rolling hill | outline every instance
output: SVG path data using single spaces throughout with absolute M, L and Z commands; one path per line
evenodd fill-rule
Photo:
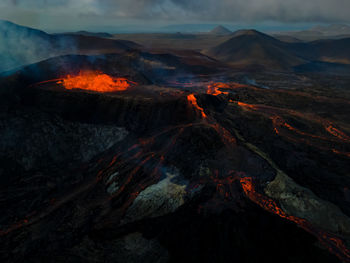
M 228 63 L 239 66 L 257 65 L 269 68 L 284 70 L 290 69 L 295 66 L 304 63 L 304 60 L 288 50 L 288 44 L 267 35 L 254 30 L 242 30 L 234 33 L 232 38 L 225 42 L 207 51 L 208 55 Z
M 113 38 L 113 35 L 108 33 L 103 32 L 99 32 L 95 33 L 96 32 L 82 31 L 79 31 L 75 32 L 70 32 L 66 34 L 76 35 L 89 36 L 104 38 Z
M 350 64 L 350 38 L 343 38 L 345 39 L 331 40 L 323 40 L 315 41 L 310 43 L 312 50 L 313 48 L 316 52 L 318 57 L 317 58 L 318 60 L 326 62 L 332 62 L 339 63 Z
M 259 66 L 266 69 L 283 70 L 292 70 L 297 66 L 316 61 L 343 64 L 350 64 L 350 38 L 335 40 L 322 40 L 310 42 L 284 42 L 255 30 L 241 30 L 234 33 L 231 39 L 206 51 L 208 55 L 232 65 L 243 67 Z
M 143 34 L 129 37 L 117 34 L 113 39 L 96 36 L 66 33 L 62 34 L 49 34 L 40 30 L 22 26 L 6 21 L 0 21 L 0 73 L 53 57 L 70 54 L 87 55 L 94 55 L 112 53 L 118 53 L 143 48 L 132 40 L 141 43 L 150 50 L 162 49 L 171 54 L 177 50 L 193 50 L 197 51 L 204 50 L 205 54 L 213 58 L 241 69 L 260 68 L 282 71 L 293 71 L 297 66 L 304 65 L 313 66 L 317 62 L 326 62 L 320 68 L 324 69 L 336 62 L 337 69 L 346 64 L 350 64 L 350 38 L 320 40 L 309 42 L 304 42 L 293 39 L 278 39 L 254 30 L 240 30 L 233 33 L 221 26 L 217 27 L 208 34 Z M 118 40 L 122 37 L 126 40 Z
M 350 36 L 350 26 L 343 24 L 330 24 L 332 25 L 322 26 L 316 26 L 306 30 L 298 31 L 282 32 L 274 34 L 274 36 L 278 38 L 283 37 L 291 37 L 299 39 L 303 41 L 313 41 L 325 39 L 336 39 L 349 38 Z

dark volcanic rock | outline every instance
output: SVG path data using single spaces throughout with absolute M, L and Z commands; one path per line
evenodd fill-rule
M 189 65 L 185 65 L 175 56 L 133 52 L 126 55 L 110 55 L 102 57 L 69 56 L 38 63 L 1 79 L 0 150 L 0 238 L 0 258 L 2 262 L 276 262 L 332 262 L 349 261 L 349 209 L 346 189 L 350 186 L 348 179 L 350 140 L 347 134 L 348 104 L 345 100 L 322 96 L 313 96 L 305 92 L 270 90 L 232 83 L 216 91 L 216 96 L 207 94 L 207 86 L 202 83 L 186 89 L 161 86 L 167 75 L 174 76 L 184 71 L 190 75 L 197 71 Z M 122 91 L 107 93 L 79 90 L 65 90 L 61 82 L 53 81 L 38 83 L 86 69 L 103 72 L 112 76 L 126 77 L 137 83 Z M 327 117 L 318 114 L 328 109 Z

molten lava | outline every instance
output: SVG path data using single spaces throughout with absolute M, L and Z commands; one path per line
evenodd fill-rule
M 328 132 L 339 139 L 345 141 L 350 141 L 350 137 L 343 132 L 336 128 L 331 124 L 329 124 L 325 126 L 326 131 Z
M 331 233 L 318 229 L 310 224 L 307 220 L 286 214 L 278 205 L 275 201 L 257 192 L 254 185 L 252 177 L 244 177 L 240 179 L 241 186 L 244 192 L 250 200 L 257 204 L 265 210 L 270 212 L 295 223 L 308 232 L 316 236 L 323 245 L 328 248 L 328 250 L 336 255 L 345 262 L 350 262 L 350 252 L 347 248 L 343 240 Z
M 206 114 L 204 113 L 204 109 L 198 105 L 196 97 L 195 98 L 194 94 L 191 94 L 187 96 L 188 101 L 192 104 L 194 108 L 195 108 L 199 111 L 200 111 L 203 118 L 207 118 Z
M 215 83 L 210 85 L 209 85 L 207 90 L 207 94 L 208 94 L 212 95 L 217 96 L 221 94 L 225 94 L 225 95 L 229 94 L 228 92 L 224 92 L 219 89 L 230 89 L 230 86 L 228 84 L 222 83 Z
M 57 82 L 58 83 L 63 85 L 65 89 L 71 90 L 74 89 L 79 89 L 100 92 L 109 92 L 124 91 L 128 89 L 132 84 L 137 84 L 125 78 L 116 78 L 103 73 L 91 71 L 81 71 L 78 75 L 74 76 L 69 75 Z
M 243 108 L 243 109 L 250 110 L 256 110 L 259 108 L 254 105 L 245 103 L 238 101 L 237 104 L 239 106 Z
M 263 115 L 269 117 L 272 121 L 273 129 L 276 134 L 296 143 L 300 143 L 307 144 L 325 151 L 331 151 L 336 154 L 344 156 L 350 158 L 350 152 L 344 152 L 333 148 L 329 148 L 329 146 L 322 146 L 321 142 L 332 142 L 339 143 L 340 141 L 344 143 L 350 143 L 350 137 L 342 131 L 334 127 L 334 125 L 329 121 L 323 118 L 319 117 L 315 115 L 307 115 L 293 110 L 274 107 L 270 106 L 262 105 L 249 104 L 238 101 L 230 100 L 231 103 L 237 103 L 238 106 L 245 110 L 258 112 Z M 332 137 L 308 133 L 300 130 L 294 127 L 285 121 L 279 114 L 288 114 L 322 126 Z M 319 143 L 315 143 L 313 140 L 319 140 Z M 288 131 L 293 132 L 288 134 L 284 131 Z

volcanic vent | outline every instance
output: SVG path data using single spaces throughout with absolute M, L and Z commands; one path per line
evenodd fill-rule
M 22 71 L 3 81 L 5 96 L 0 97 L 4 110 L 0 112 L 4 141 L 1 141 L 3 193 L 0 197 L 0 206 L 4 215 L 1 219 L 0 240 L 2 244 L 0 258 L 4 262 L 23 262 L 23 258 L 31 258 L 33 262 L 114 262 L 230 262 L 234 259 L 238 262 L 329 262 L 350 261 L 348 246 L 350 224 L 348 203 L 342 194 L 350 183 L 348 178 L 350 145 L 347 128 L 338 121 L 333 121 L 302 112 L 304 104 L 336 112 L 349 102 L 321 97 L 309 96 L 305 93 L 263 89 L 230 81 L 214 82 L 212 77 L 194 76 L 192 85 L 182 86 L 177 79 L 175 87 L 141 81 L 152 78 L 156 73 L 150 70 L 141 72 L 140 57 L 134 57 L 131 64 L 113 56 L 88 65 L 89 59 L 83 58 L 71 72 L 63 72 L 62 68 L 40 74 L 40 80 Z M 331 157 L 342 170 L 328 165 L 326 157 Z M 292 103 L 295 97 L 306 102 L 297 107 Z M 332 187 L 323 186 L 327 180 L 332 182 Z M 157 59 L 148 54 L 148 60 Z
M 109 92 L 124 91 L 128 89 L 132 85 L 137 85 L 137 83 L 131 81 L 125 78 L 118 78 L 110 76 L 101 72 L 87 71 L 84 71 L 75 76 L 68 75 L 60 81 L 58 81 L 58 84 L 63 84 L 64 88 L 69 90 L 73 89 L 77 89 L 93 91 L 100 92 Z
M 134 86 L 139 84 L 124 77 L 114 77 L 100 71 L 86 70 L 80 72 L 77 74 L 68 74 L 61 78 L 44 81 L 34 84 L 34 86 L 41 86 L 49 84 L 57 84 L 67 90 L 81 90 L 105 93 L 125 91 Z

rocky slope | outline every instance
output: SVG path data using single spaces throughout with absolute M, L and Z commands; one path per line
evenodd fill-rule
M 116 53 L 121 53 L 128 50 L 138 49 L 141 46 L 131 41 L 116 40 L 108 39 L 96 36 L 87 35 L 61 34 L 49 34 L 43 31 L 18 25 L 7 21 L 0 20 L 0 57 L 1 63 L 0 68 L 0 72 L 6 71 L 53 57 L 68 54 L 93 54 Z
M 329 262 L 350 262 L 349 245 L 350 237 L 349 180 L 349 102 L 345 99 L 322 96 L 300 91 L 261 88 L 232 82 L 214 83 L 199 75 L 197 66 L 184 64 L 177 56 L 130 53 L 124 56 L 113 55 L 102 57 L 69 56 L 46 61 L 1 78 L 0 152 L 1 156 L 0 185 L 0 207 L 3 212 L 0 218 L 1 262 L 117 262 Z M 101 93 L 80 89 L 67 91 L 61 79 L 66 73 L 74 74 L 81 70 L 93 70 L 120 77 L 126 77 L 137 84 L 123 91 L 108 93 Z M 172 85 L 166 80 L 170 77 L 192 77 L 192 82 L 186 85 L 179 79 Z M 214 71 L 209 79 L 214 79 Z

